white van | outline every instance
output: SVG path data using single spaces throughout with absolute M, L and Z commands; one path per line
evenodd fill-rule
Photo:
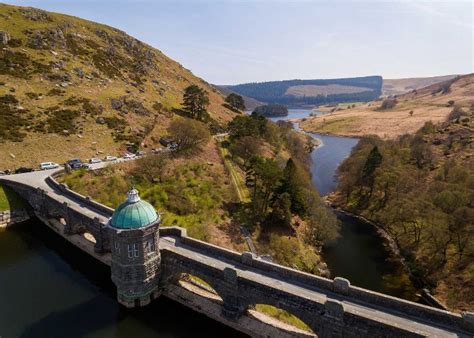
M 59 167 L 59 164 L 52 162 L 44 162 L 40 164 L 40 169 L 43 170 L 55 169 Z

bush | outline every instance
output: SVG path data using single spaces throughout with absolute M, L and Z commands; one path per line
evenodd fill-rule
M 394 98 L 386 98 L 382 103 L 380 109 L 384 110 L 388 109 L 392 109 L 393 108 L 397 105 L 398 101 Z
M 447 118 L 448 121 L 454 121 L 464 116 L 468 116 L 468 115 L 461 107 L 457 106 L 453 108 L 453 109 L 450 113 Z
M 210 137 L 210 133 L 205 124 L 195 120 L 184 118 L 172 121 L 168 130 L 175 143 L 177 144 L 177 151 L 186 151 L 197 150 L 201 145 L 205 144 L 209 141 Z

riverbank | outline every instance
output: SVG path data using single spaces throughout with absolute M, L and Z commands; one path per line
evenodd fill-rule
M 356 219 L 372 227 L 376 231 L 378 236 L 383 240 L 384 247 L 390 252 L 393 257 L 403 268 L 410 278 L 411 281 L 417 289 L 417 293 L 421 299 L 417 300 L 423 304 L 428 305 L 444 310 L 448 310 L 448 307 L 442 302 L 430 293 L 426 287 L 427 283 L 415 275 L 411 269 L 405 257 L 404 257 L 398 244 L 395 240 L 385 229 L 382 225 L 367 218 L 352 212 L 346 209 L 332 200 L 330 196 L 325 201 L 329 207 L 338 212 Z

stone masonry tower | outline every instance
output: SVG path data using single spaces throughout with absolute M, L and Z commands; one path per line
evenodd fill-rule
M 140 199 L 137 190 L 133 189 L 127 193 L 127 200 L 118 207 L 109 221 L 111 243 L 112 261 L 111 267 L 112 279 L 117 288 L 117 298 L 119 303 L 129 308 L 146 305 L 159 295 L 158 290 L 158 284 L 160 272 L 160 264 L 161 260 L 159 248 L 159 233 L 160 217 L 156 212 L 152 205 Z

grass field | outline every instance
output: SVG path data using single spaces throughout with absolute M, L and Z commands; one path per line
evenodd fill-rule
M 228 171 L 231 178 L 232 184 L 234 187 L 237 195 L 240 202 L 249 202 L 249 193 L 247 188 L 246 188 L 244 180 L 238 172 L 233 162 L 229 158 L 230 155 L 228 149 L 224 148 L 218 143 L 219 152 L 222 157 L 225 166 Z
M 25 203 L 13 190 L 7 187 L 0 185 L 0 211 L 18 209 L 24 207 Z

